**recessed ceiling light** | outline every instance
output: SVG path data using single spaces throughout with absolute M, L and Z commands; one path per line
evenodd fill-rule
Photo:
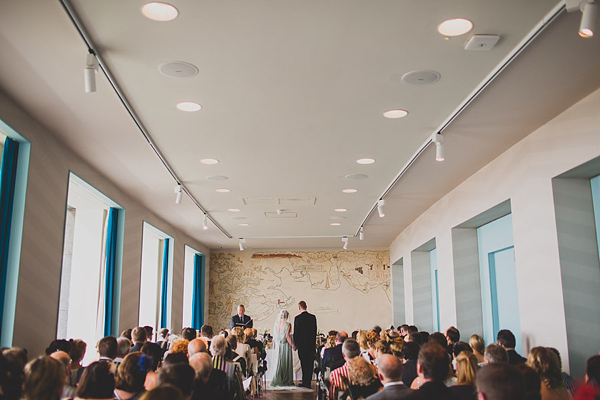
M 335 222 L 330 224 L 332 226 L 339 226 L 342 224 L 340 223 Z
M 241 226 L 248 226 L 251 224 L 245 223 L 241 223 L 237 225 Z
M 347 212 L 347 209 L 343 208 L 339 208 L 334 210 L 336 212 L 341 212 L 339 213 L 343 212 Z
M 224 188 L 223 188 L 216 189 L 216 192 L 221 193 L 226 193 L 230 192 L 230 189 Z
M 341 191 L 343 191 L 343 193 L 356 193 L 357 191 L 357 189 L 345 189 Z
M 454 19 L 450 19 L 443 22 L 438 26 L 438 32 L 443 35 L 448 37 L 459 36 L 464 34 L 470 31 L 473 27 L 473 23 L 469 20 L 461 18 Z
M 218 163 L 220 162 L 216 159 L 208 158 L 204 159 L 202 159 L 199 161 L 203 164 L 208 165 L 213 165 Z
M 374 159 L 370 158 L 361 158 L 363 159 L 358 159 L 356 162 L 359 164 L 365 165 L 374 163 L 375 161 Z
M 177 8 L 170 4 L 159 2 L 152 2 L 144 5 L 141 10 L 143 15 L 151 20 L 163 22 L 173 20 L 178 16 L 178 12 Z
M 229 178 L 225 176 L 217 175 L 213 176 L 209 176 L 205 178 L 208 180 L 213 181 L 227 181 Z
M 179 110 L 187 112 L 195 112 L 201 110 L 202 106 L 200 104 L 193 102 L 181 102 L 176 105 L 176 106 Z
M 230 212 L 240 212 L 240 209 L 231 208 L 227 210 Z
M 402 118 L 408 115 L 408 113 L 406 110 L 398 109 L 392 109 L 383 113 L 383 116 L 390 119 L 395 119 Z

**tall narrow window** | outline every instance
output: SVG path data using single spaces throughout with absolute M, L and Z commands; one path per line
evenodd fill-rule
M 438 269 L 437 262 L 437 252 L 435 248 L 429 252 L 430 256 L 431 279 L 432 301 L 433 332 L 440 332 L 440 312 L 439 289 Z
M 122 218 L 124 211 L 118 205 L 75 175 L 70 174 L 63 255 L 57 338 L 81 338 L 91 346 L 104 336 L 117 334 L 121 268 Z M 87 351 L 84 362 L 92 361 L 96 355 L 94 351 Z
M 205 260 L 206 256 L 200 252 L 188 246 L 185 246 L 184 290 L 182 327 L 190 327 L 199 330 L 204 323 L 204 313 L 205 279 Z
M 30 143 L 10 127 L 0 120 L 0 347 L 12 347 L 19 271 L 24 216 L 26 191 L 30 149 Z
M 171 323 L 170 319 L 172 280 L 172 253 L 173 241 L 171 237 L 149 224 L 144 222 L 143 231 L 142 257 L 140 290 L 139 319 L 139 325 L 144 326 L 148 325 L 153 327 L 155 332 L 162 328 L 170 328 Z

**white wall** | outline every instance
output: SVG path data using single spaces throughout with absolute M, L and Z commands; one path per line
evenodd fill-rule
M 452 228 L 510 198 L 512 208 L 522 339 L 524 353 L 536 345 L 554 346 L 560 351 L 568 370 L 567 341 L 554 207 L 551 178 L 600 155 L 600 91 L 596 91 L 518 143 L 470 177 L 432 206 L 396 237 L 390 248 L 391 264 L 403 257 L 407 321 L 413 321 L 413 289 L 411 285 L 411 251 L 432 237 L 436 239 L 440 284 L 441 328 L 456 324 L 456 302 L 452 242 Z M 472 333 L 462 332 L 463 337 Z
M 32 143 L 26 201 L 21 260 L 19 277 L 13 345 L 27 348 L 31 357 L 39 356 L 55 337 L 58 317 L 59 292 L 69 170 L 127 210 L 123 248 L 123 265 L 119 330 L 137 326 L 138 312 L 143 220 L 175 238 L 171 327 L 181 327 L 183 294 L 184 245 L 189 245 L 208 255 L 210 250 L 193 239 L 179 231 L 138 203 L 125 192 L 94 170 L 8 98 L 0 91 L 0 118 Z M 88 351 L 94 351 L 95 343 L 88 343 Z

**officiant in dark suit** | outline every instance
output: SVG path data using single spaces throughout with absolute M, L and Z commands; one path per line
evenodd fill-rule
M 295 348 L 297 348 L 302 370 L 302 387 L 311 388 L 311 384 L 316 353 L 316 345 L 317 323 L 315 315 L 311 314 L 307 311 L 307 306 L 305 300 L 298 303 L 300 314 L 295 317 L 294 322 L 294 328 L 293 339 Z
M 253 321 L 251 317 L 245 314 L 245 307 L 241 303 L 238 307 L 238 313 L 231 317 L 230 324 L 230 328 L 232 329 L 237 326 L 244 328 L 253 328 Z

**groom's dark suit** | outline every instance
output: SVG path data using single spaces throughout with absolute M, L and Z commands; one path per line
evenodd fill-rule
M 295 346 L 298 348 L 298 355 L 301 363 L 302 375 L 302 386 L 310 388 L 311 384 L 315 357 L 316 353 L 316 342 L 317 324 L 316 317 L 306 311 L 302 311 L 294 320 L 294 329 L 293 338 Z

